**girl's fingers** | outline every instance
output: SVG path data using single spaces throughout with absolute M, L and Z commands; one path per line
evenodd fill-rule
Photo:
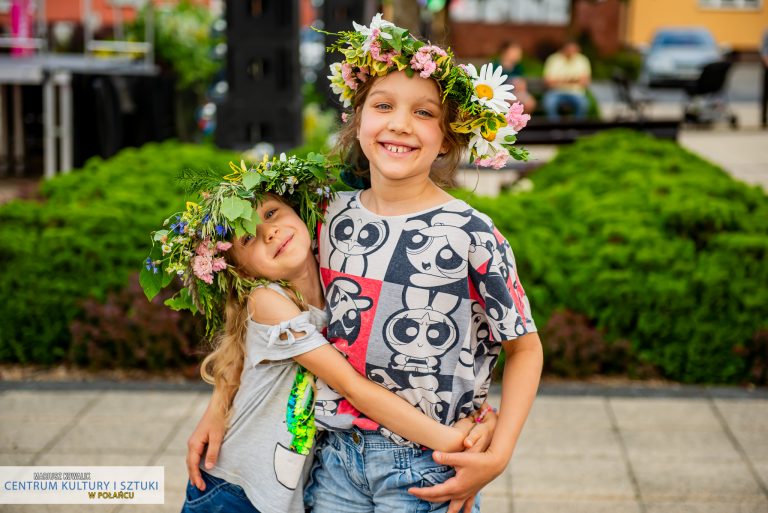
M 200 490 L 205 491 L 205 483 L 200 472 L 199 465 L 204 446 L 203 442 L 199 442 L 191 438 L 188 442 L 188 451 L 186 461 L 190 482 Z
M 214 467 L 217 461 L 221 445 L 223 438 L 223 432 L 215 431 L 210 433 L 210 437 L 207 450 L 205 462 L 205 468 L 210 469 Z

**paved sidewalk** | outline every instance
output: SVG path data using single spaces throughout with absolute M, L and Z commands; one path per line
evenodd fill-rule
M 768 504 L 768 390 L 749 392 L 736 389 L 710 390 L 684 387 L 656 389 L 640 388 L 614 389 L 601 386 L 545 386 L 538 398 L 510 466 L 505 473 L 485 489 L 483 512 L 546 513 L 766 513 Z M 205 408 L 207 393 L 198 387 L 132 385 L 0 383 L 0 460 L 2 465 L 160 465 L 165 467 L 165 506 L 0 506 L 0 512 L 88 512 L 179 512 L 186 480 L 185 442 Z

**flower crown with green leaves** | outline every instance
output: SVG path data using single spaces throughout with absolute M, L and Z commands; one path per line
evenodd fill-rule
M 369 28 L 353 22 L 354 30 L 336 33 L 322 32 L 339 38 L 327 48 L 328 52 L 338 51 L 344 55 L 344 61 L 331 64 L 329 79 L 333 92 L 337 94 L 345 108 L 352 104 L 359 86 L 373 77 L 383 76 L 396 69 L 412 76 L 417 72 L 421 78 L 434 78 L 441 87 L 443 104 L 450 97 L 458 106 L 457 117 L 449 124 L 454 132 L 469 135 L 470 160 L 478 166 L 500 168 L 504 166 L 510 157 L 519 160 L 527 160 L 529 152 L 514 145 L 517 133 L 527 125 L 530 115 L 524 113 L 521 103 L 508 104 L 516 97 L 509 91 L 514 87 L 505 84 L 506 78 L 500 66 L 495 68 L 491 63 L 483 65 L 478 73 L 474 65 L 456 65 L 452 52 L 416 39 L 407 30 L 383 19 L 381 12 L 373 17 Z
M 152 232 L 152 248 L 140 273 L 140 283 L 149 301 L 178 276 L 184 287 L 164 303 L 175 310 L 186 309 L 203 314 L 206 320 L 206 334 L 211 335 L 222 326 L 224 305 L 229 292 L 234 291 L 242 302 L 254 287 L 267 284 L 269 280 L 243 278 L 225 259 L 223 253 L 232 247 L 232 240 L 255 233 L 260 220 L 253 207 L 262 201 L 267 193 L 278 195 L 298 212 L 313 238 L 318 222 L 322 221 L 322 204 L 334 196 L 331 186 L 335 180 L 334 173 L 341 167 L 329 161 L 322 155 L 310 153 L 306 160 L 282 155 L 249 167 L 242 160 L 239 166 L 230 162 L 231 173 L 224 176 L 212 170 L 185 170 L 178 178 L 189 194 L 201 196 L 198 202 L 187 201 L 185 210 L 176 213 L 164 221 L 162 229 Z M 287 282 L 278 282 L 287 287 Z

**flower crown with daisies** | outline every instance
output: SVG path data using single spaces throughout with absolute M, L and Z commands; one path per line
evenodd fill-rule
M 176 277 L 180 278 L 183 288 L 164 303 L 175 310 L 185 309 L 203 314 L 206 320 L 206 334 L 211 335 L 223 325 L 223 309 L 229 292 L 234 291 L 242 302 L 254 287 L 267 284 L 269 280 L 243 278 L 225 259 L 223 254 L 233 246 L 231 241 L 247 234 L 255 234 L 260 220 L 253 207 L 263 201 L 267 193 L 278 195 L 298 212 L 313 238 L 318 222 L 322 222 L 322 205 L 334 195 L 331 186 L 335 180 L 334 172 L 339 170 L 339 166 L 330 162 L 322 155 L 310 153 L 306 160 L 281 154 L 279 158 L 266 159 L 254 166 L 247 166 L 243 160 L 239 166 L 230 162 L 231 173 L 224 176 L 212 170 L 189 170 L 182 172 L 179 179 L 189 194 L 201 196 L 198 202 L 187 201 L 185 210 L 175 213 L 164 221 L 162 229 L 152 232 L 152 248 L 140 273 L 140 283 L 147 298 L 151 300 Z M 287 282 L 278 282 L 285 287 Z
M 417 73 L 421 78 L 434 78 L 441 87 L 443 104 L 450 97 L 458 106 L 457 116 L 450 124 L 452 131 L 469 137 L 470 160 L 478 166 L 500 168 L 504 166 L 510 157 L 519 160 L 527 160 L 529 152 L 514 145 L 517 133 L 526 126 L 530 116 L 523 113 L 523 105 L 519 103 L 509 104 L 515 97 L 510 91 L 514 87 L 505 83 L 507 76 L 502 74 L 502 68 L 489 63 L 482 66 L 479 73 L 473 65 L 456 65 L 452 52 L 416 39 L 405 29 L 383 19 L 380 12 L 374 16 L 369 27 L 352 22 L 355 30 L 336 33 L 322 32 L 328 35 L 337 36 L 337 40 L 327 48 L 327 52 L 340 51 L 344 56 L 344 61 L 331 64 L 329 79 L 333 92 L 337 94 L 345 108 L 350 107 L 361 84 L 373 77 L 383 76 L 394 70 L 404 71 L 409 77 Z

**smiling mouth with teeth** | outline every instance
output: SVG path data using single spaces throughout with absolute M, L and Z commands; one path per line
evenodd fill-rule
M 413 148 L 406 146 L 402 146 L 385 143 L 383 143 L 383 146 L 389 151 L 395 153 L 405 153 L 413 150 L 415 148 Z

